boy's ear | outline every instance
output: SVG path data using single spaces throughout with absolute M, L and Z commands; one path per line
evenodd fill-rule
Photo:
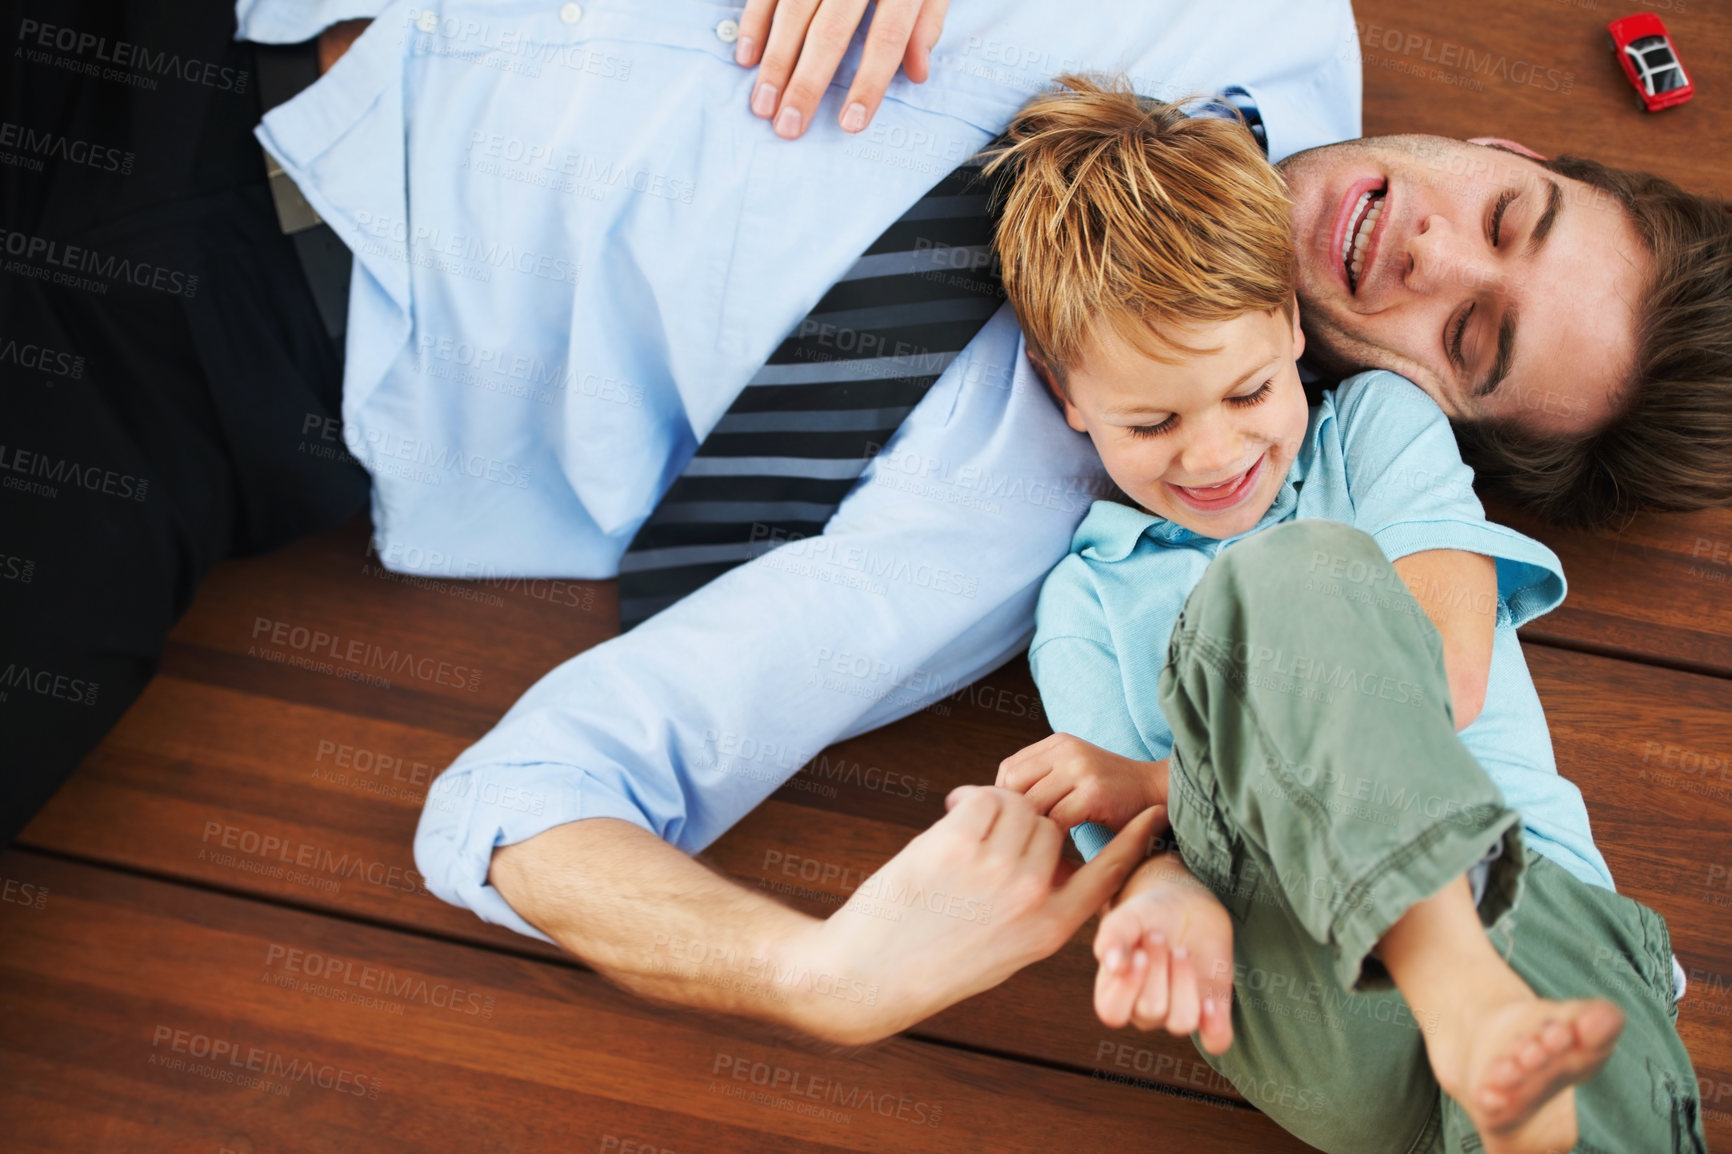
M 1305 335 L 1302 328 L 1301 321 L 1300 305 L 1295 293 L 1292 303 L 1292 315 L 1293 343 L 1292 356 L 1295 361 L 1302 357 L 1305 347 Z
M 1060 408 L 1069 426 L 1077 432 L 1087 432 L 1086 425 L 1082 423 L 1081 416 L 1061 390 L 1057 387 L 1045 365 L 1032 349 L 1025 347 L 1025 355 L 1032 370 L 1045 385 L 1051 397 Z

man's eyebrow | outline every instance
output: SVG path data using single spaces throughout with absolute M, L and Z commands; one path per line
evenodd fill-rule
M 1549 190 L 1546 207 L 1536 222 L 1525 248 L 1525 255 L 1532 257 L 1539 252 L 1556 222 L 1561 210 L 1564 200 L 1563 192 L 1558 182 L 1548 179 Z
M 1517 321 L 1517 311 L 1513 305 L 1505 309 L 1499 328 L 1497 352 L 1490 372 L 1484 382 L 1473 389 L 1472 395 L 1477 398 L 1484 398 L 1494 392 L 1508 375 L 1513 362 Z

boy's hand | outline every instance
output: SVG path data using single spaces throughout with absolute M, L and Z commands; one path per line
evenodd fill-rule
M 1230 916 L 1214 895 L 1186 870 L 1176 853 L 1166 853 L 1145 863 L 1124 887 L 1113 909 L 1101 919 L 1093 949 L 1099 965 L 1095 987 L 1095 1006 L 1101 1022 L 1116 1029 L 1129 1022 L 1142 1030 L 1162 1028 L 1179 1037 L 1200 1031 L 1199 1041 L 1209 1054 L 1223 1054 L 1232 1044 L 1233 930 Z
M 1001 762 L 995 784 L 1026 795 L 1038 813 L 1049 817 L 1065 829 L 1090 820 L 1117 831 L 1146 808 L 1167 803 L 1167 761 L 1143 762 L 1117 755 L 1074 736 L 1060 732 L 1023 749 Z

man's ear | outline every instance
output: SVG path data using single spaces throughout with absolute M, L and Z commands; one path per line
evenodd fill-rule
M 1482 146 L 1499 148 L 1523 155 L 1537 161 L 1545 161 L 1547 158 L 1518 142 L 1506 138 L 1494 137 L 1475 137 L 1468 139 L 1468 143 Z

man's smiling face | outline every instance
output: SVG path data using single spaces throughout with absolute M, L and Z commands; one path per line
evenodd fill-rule
M 1343 374 L 1375 366 L 1403 373 L 1431 395 L 1450 416 L 1468 420 L 1509 418 L 1536 430 L 1575 434 L 1599 428 L 1620 410 L 1634 357 L 1638 306 L 1653 264 L 1619 202 L 1589 185 L 1549 173 L 1536 160 L 1501 148 L 1440 137 L 1410 135 L 1369 138 L 1300 152 L 1279 164 L 1295 198 L 1294 229 L 1299 258 L 1298 290 L 1313 360 L 1329 371 Z

